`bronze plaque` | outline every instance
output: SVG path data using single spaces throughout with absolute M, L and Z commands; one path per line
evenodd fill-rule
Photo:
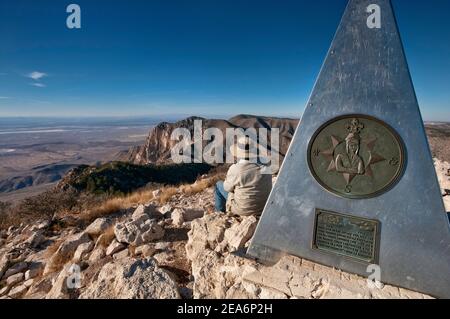
M 403 144 L 399 136 L 391 127 L 377 119 L 363 115 L 352 115 L 337 118 L 323 125 L 316 133 L 311 140 L 308 151 L 308 163 L 313 176 L 327 190 L 342 197 L 354 199 L 367 198 L 378 196 L 387 191 L 398 181 L 404 169 L 405 155 Z
M 365 262 L 369 264 L 376 263 L 377 255 L 377 242 L 379 227 L 378 221 L 340 214 L 322 210 L 316 210 L 316 216 L 314 232 L 313 248 L 323 251 L 340 255 L 354 259 L 358 261 Z

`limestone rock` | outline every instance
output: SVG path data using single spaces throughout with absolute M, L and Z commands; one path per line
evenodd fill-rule
M 82 244 L 90 242 L 89 234 L 83 232 L 78 234 L 71 235 L 61 244 L 57 250 L 52 256 L 46 265 L 44 271 L 44 275 L 50 273 L 58 268 L 62 261 L 70 260 L 73 255 L 78 247 Z
M 34 248 L 38 247 L 45 239 L 45 237 L 43 234 L 43 230 L 38 230 L 34 232 L 33 233 L 25 242 L 26 243 L 31 247 Z
M 143 219 L 144 223 L 148 218 L 152 219 L 159 218 L 161 217 L 161 215 L 158 211 L 155 206 L 148 204 L 149 205 L 144 205 L 140 204 L 135 210 L 132 215 L 131 219 L 135 221 L 140 221 Z
M 106 255 L 109 256 L 114 254 L 120 251 L 125 249 L 126 247 L 125 245 L 121 243 L 114 239 L 111 243 L 106 250 Z
M 4 296 L 5 295 L 9 292 L 10 288 L 9 286 L 6 286 L 0 289 L 0 296 Z
M 28 266 L 29 265 L 25 262 L 19 262 L 11 267 L 6 271 L 4 275 L 4 279 L 5 279 L 20 272 L 22 272 L 26 270 Z
M 53 286 L 52 282 L 53 280 L 57 275 L 58 274 L 52 274 L 50 275 L 45 277 L 39 280 L 34 279 L 33 283 L 27 293 L 26 297 L 32 297 L 32 298 L 36 297 L 40 299 L 43 299 L 48 292 L 50 291 Z
M 157 261 L 158 265 L 167 265 L 173 262 L 174 258 L 174 256 L 172 253 L 164 251 L 164 252 L 157 253 L 153 255 L 153 258 Z
M 159 225 L 156 221 L 144 216 L 145 215 L 140 215 L 139 219 L 133 220 L 128 220 L 124 222 L 116 224 L 114 228 L 114 231 L 117 241 L 124 243 L 131 244 L 137 246 L 153 241 L 157 240 L 163 237 L 165 232 L 163 227 Z
M 195 260 L 197 255 L 208 248 L 213 250 L 223 241 L 225 230 L 230 226 L 230 219 L 224 214 L 207 214 L 203 218 L 195 220 L 191 223 L 191 229 L 188 234 L 188 241 L 186 245 L 186 251 L 188 259 Z
M 54 281 L 50 290 L 46 295 L 45 299 L 69 299 L 71 291 L 73 291 L 76 287 L 74 286 L 72 287 L 68 285 L 68 281 L 69 277 L 73 274 L 73 270 L 72 265 L 68 264 L 69 265 L 65 265 L 61 272 L 57 276 Z M 80 279 L 81 281 L 81 276 Z
M 225 231 L 225 238 L 229 247 L 231 251 L 235 251 L 241 248 L 243 248 L 246 243 L 250 240 L 254 233 L 258 222 L 255 216 L 250 216 L 248 217 L 243 217 L 242 222 L 233 224 L 233 226 Z
M 29 279 L 24 282 L 23 283 L 24 286 L 28 288 L 30 288 L 32 285 L 34 281 L 34 279 Z
M 166 250 L 170 248 L 171 244 L 170 242 L 159 242 L 155 244 L 154 247 L 157 250 L 162 250 L 162 251 Z
M 94 243 L 91 241 L 89 241 L 78 246 L 78 247 L 75 252 L 72 261 L 73 259 L 73 262 L 77 263 L 81 261 L 91 252 L 94 247 Z
M 9 293 L 8 292 L 8 296 L 14 299 L 16 299 L 22 296 L 28 291 L 29 287 L 28 285 L 28 288 L 25 284 L 21 284 L 23 285 L 20 285 L 11 289 Z
M 156 251 L 156 247 L 153 247 L 147 244 L 135 248 L 135 254 L 137 255 L 141 255 L 144 257 L 150 257 L 154 255 Z
M 29 268 L 25 273 L 25 280 L 27 281 L 40 275 L 42 272 L 45 266 L 44 263 L 40 262 L 33 262 L 29 267 Z
M 172 205 L 166 204 L 165 205 L 159 208 L 158 210 L 165 218 L 169 218 L 171 213 L 173 209 Z
M 107 218 L 98 218 L 93 222 L 85 229 L 85 233 L 86 233 L 92 236 L 97 236 L 101 234 L 109 228 L 112 224 L 111 220 Z
M 179 227 L 180 226 L 182 226 L 185 221 L 184 217 L 185 213 L 185 212 L 183 209 L 179 208 L 175 208 L 172 212 L 171 214 L 172 224 Z
M 113 257 L 115 259 L 120 259 L 128 257 L 129 253 L 129 250 L 127 249 L 125 249 L 119 252 L 114 254 Z
M 22 282 L 24 278 L 24 274 L 22 273 L 18 273 L 13 275 L 12 275 L 7 278 L 6 283 L 10 287 L 15 285 L 20 282 Z
M 157 266 L 156 262 L 152 259 L 137 260 L 129 257 L 117 260 L 103 266 L 96 280 L 87 286 L 86 290 L 80 295 L 80 298 L 97 298 L 108 299 L 112 298 L 119 299 L 180 299 L 177 285 L 169 275 L 163 270 Z
M 101 259 L 105 257 L 106 256 L 105 249 L 102 247 L 100 246 L 94 249 L 89 257 L 88 261 L 92 263 L 96 262 Z

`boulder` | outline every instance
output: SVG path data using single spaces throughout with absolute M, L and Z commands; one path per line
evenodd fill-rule
M 175 258 L 173 253 L 172 252 L 164 251 L 163 252 L 155 253 L 153 256 L 153 258 L 157 261 L 158 265 L 169 265 L 173 263 Z
M 33 283 L 27 293 L 26 297 L 32 297 L 32 298 L 36 297 L 40 299 L 43 299 L 48 292 L 50 291 L 53 286 L 53 279 L 55 279 L 58 274 L 52 274 L 50 275 L 38 280 L 34 279 Z
M 0 296 L 4 296 L 5 295 L 9 292 L 10 288 L 9 286 L 6 286 L 0 289 Z
M 94 263 L 103 258 L 106 256 L 105 249 L 102 247 L 100 246 L 94 249 L 89 257 L 88 261 L 92 263 Z
M 20 282 L 22 282 L 24 279 L 24 274 L 22 273 L 16 273 L 18 274 L 11 275 L 11 276 L 7 278 L 6 282 L 7 286 L 13 286 Z
M 111 243 L 106 250 L 106 255 L 109 256 L 114 254 L 120 251 L 125 249 L 126 247 L 125 245 L 121 243 L 114 239 Z
M 83 232 L 78 234 L 70 235 L 59 247 L 49 260 L 44 270 L 44 275 L 48 274 L 58 269 L 62 263 L 71 259 L 77 248 L 82 244 L 90 242 L 90 238 L 88 234 Z
M 128 220 L 124 222 L 116 224 L 114 228 L 114 232 L 117 240 L 122 243 L 131 244 L 135 246 L 139 246 L 146 243 L 157 240 L 163 237 L 165 232 L 163 227 L 158 224 L 155 220 L 149 219 L 149 217 L 144 217 L 144 215 L 140 215 L 137 220 Z
M 54 280 L 52 286 L 50 290 L 46 295 L 45 299 L 70 299 L 70 292 L 76 287 L 69 287 L 68 282 L 69 276 L 73 275 L 72 269 L 72 265 L 67 264 L 69 265 L 65 265 L 61 272 L 57 276 Z
M 32 233 L 32 235 L 24 242 L 27 244 L 31 247 L 34 248 L 38 247 L 41 243 L 45 241 L 45 237 L 43 234 L 43 230 L 38 230 Z
M 235 251 L 239 249 L 244 247 L 247 242 L 251 239 L 255 231 L 258 221 L 255 216 L 251 216 L 247 217 L 244 217 L 240 223 L 234 223 L 230 228 L 225 231 L 225 239 L 227 242 L 228 246 L 231 251 Z
M 171 247 L 171 243 L 169 242 L 159 242 L 155 244 L 154 247 L 157 250 L 163 250 L 161 251 L 169 249 Z
M 148 219 L 148 218 L 153 219 L 162 217 L 161 216 L 161 215 L 158 211 L 155 206 L 151 205 L 150 204 L 146 205 L 141 204 L 136 208 L 131 217 L 132 220 L 137 221 L 144 221 Z
M 180 299 L 177 285 L 167 272 L 157 266 L 155 260 L 149 259 L 138 260 L 128 257 L 116 260 L 103 266 L 94 282 L 88 284 L 86 289 L 80 296 L 80 298 L 89 299 L 95 298 L 108 299 Z
M 159 208 L 158 210 L 165 218 L 169 218 L 171 213 L 173 209 L 173 207 L 168 204 L 165 204 L 165 205 Z
M 156 251 L 156 247 L 151 247 L 153 246 L 147 244 L 135 248 L 135 249 L 134 253 L 137 255 L 141 255 L 144 257 L 150 257 L 154 255 Z
M 175 208 L 172 212 L 171 214 L 172 224 L 179 227 L 182 226 L 185 221 L 184 214 L 185 216 L 185 212 L 183 209 L 179 208 Z
M 188 259 L 195 260 L 197 255 L 207 249 L 214 250 L 223 240 L 225 231 L 230 225 L 230 218 L 224 214 L 206 214 L 203 218 L 195 220 L 191 223 L 191 229 L 188 234 L 188 241 L 186 245 L 186 251 Z
M 125 249 L 119 252 L 114 254 L 113 257 L 115 259 L 120 259 L 128 257 L 129 253 L 129 250 L 127 249 Z
M 112 224 L 111 220 L 107 218 L 98 218 L 93 222 L 85 229 L 85 233 L 86 233 L 92 236 L 98 236 L 107 230 Z
M 20 262 L 18 263 L 17 263 L 8 269 L 5 273 L 3 279 L 6 279 L 13 275 L 23 272 L 27 269 L 28 265 L 26 262 Z
M 27 288 L 27 286 L 23 284 L 16 287 L 15 287 L 9 291 L 8 296 L 11 298 L 16 299 L 21 297 L 28 291 L 29 287 L 29 285 Z
M 74 263 L 77 263 L 81 261 L 86 258 L 90 251 L 91 252 L 94 247 L 94 243 L 91 241 L 79 245 L 74 254 L 73 259 L 72 259 Z
M 44 263 L 40 262 L 32 262 L 29 267 L 29 268 L 25 273 L 25 280 L 27 281 L 40 275 L 42 272 L 45 266 Z
M 28 288 L 29 288 L 33 285 L 34 281 L 34 279 L 28 279 L 27 281 L 26 279 L 24 283 L 23 281 L 23 285 Z

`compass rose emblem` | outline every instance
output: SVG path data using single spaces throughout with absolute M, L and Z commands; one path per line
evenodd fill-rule
M 308 153 L 308 162 L 313 175 L 320 184 L 327 189 L 344 197 L 357 198 L 371 197 L 385 190 L 391 185 L 398 180 L 403 168 L 405 155 L 400 138 L 394 130 L 379 120 L 364 115 L 356 115 L 352 116 L 342 116 L 323 125 L 316 133 L 310 143 Z
M 332 135 L 330 136 L 332 147 L 319 153 L 330 162 L 327 172 L 331 172 L 335 171 L 342 174 L 348 186 L 356 176 L 361 175 L 373 177 L 372 165 L 382 162 L 387 160 L 382 155 L 378 154 L 374 151 L 375 145 L 376 147 L 377 138 L 369 139 L 361 139 L 360 134 L 364 127 L 364 125 L 357 119 L 353 119 L 347 124 L 347 129 L 349 133 L 343 141 L 339 137 Z M 369 153 L 369 159 L 366 164 L 360 155 L 361 143 L 366 145 Z M 345 143 L 345 152 L 339 153 L 336 152 L 337 147 L 343 143 Z

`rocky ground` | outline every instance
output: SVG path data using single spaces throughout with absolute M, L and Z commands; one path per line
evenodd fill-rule
M 182 188 L 164 205 L 159 205 L 160 190 L 155 190 L 153 200 L 110 216 L 99 218 L 84 229 L 74 226 L 56 228 L 47 221 L 37 221 L 31 225 L 21 225 L 0 233 L 0 298 L 173 298 L 305 298 L 309 299 L 326 298 L 430 298 L 425 295 L 386 285 L 383 289 L 370 289 L 365 279 L 294 257 L 286 256 L 273 266 L 265 266 L 246 258 L 244 253 L 258 222 L 256 217 L 241 218 L 213 212 L 213 190 L 211 187 L 193 195 L 184 193 Z M 450 164 L 435 160 L 443 195 L 450 193 Z M 450 211 L 449 195 L 445 195 L 447 210 Z

